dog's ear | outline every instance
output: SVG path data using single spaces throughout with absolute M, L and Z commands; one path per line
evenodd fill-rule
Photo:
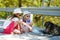
M 45 22 L 44 26 L 48 26 L 49 24 L 49 22 Z
M 44 26 L 46 26 L 46 23 L 44 23 Z
M 45 27 L 46 28 L 47 28 L 47 24 L 46 21 L 44 25 Z
M 44 25 L 45 26 L 49 23 L 47 22 L 45 22 Z

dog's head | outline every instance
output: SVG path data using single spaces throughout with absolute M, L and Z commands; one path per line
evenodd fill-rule
M 51 32 L 54 28 L 54 24 L 52 22 L 48 21 L 49 22 L 45 22 L 44 26 L 46 27 L 45 31 L 48 33 L 52 33 Z
M 49 21 L 48 21 L 46 22 L 45 22 L 44 26 L 46 27 L 45 31 L 47 32 L 45 33 L 51 34 L 55 34 L 53 35 L 58 34 L 60 34 L 60 26 L 57 25 Z

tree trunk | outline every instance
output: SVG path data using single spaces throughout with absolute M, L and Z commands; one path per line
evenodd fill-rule
M 51 0 L 47 0 L 49 1 L 48 6 L 49 8 Z
M 18 3 L 18 7 L 22 7 L 21 2 L 23 0 L 18 0 L 19 4 Z

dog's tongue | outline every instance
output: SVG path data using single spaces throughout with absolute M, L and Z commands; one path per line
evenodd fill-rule
M 46 32 L 48 32 L 48 28 L 46 28 Z

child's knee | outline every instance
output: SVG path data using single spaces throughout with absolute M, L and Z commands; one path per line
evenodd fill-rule
M 13 33 L 16 34 L 20 34 L 21 33 L 20 30 L 14 29 Z

